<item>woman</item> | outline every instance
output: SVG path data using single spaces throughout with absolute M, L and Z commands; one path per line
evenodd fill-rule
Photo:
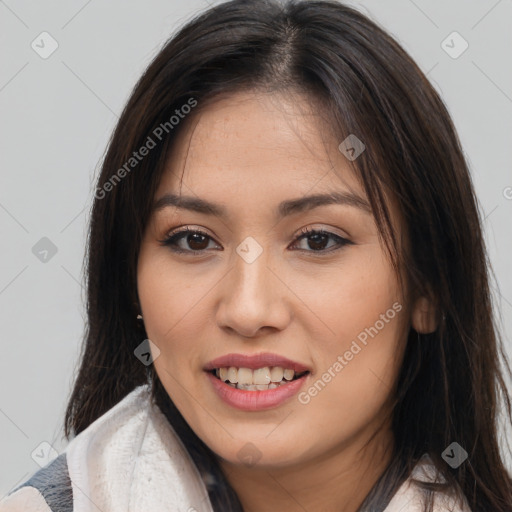
M 285 3 L 237 0 L 218 5 L 191 21 L 164 46 L 135 87 L 109 145 L 95 193 L 88 250 L 88 327 L 80 369 L 66 413 L 66 437 L 74 436 L 64 453 L 7 496 L 0 511 L 33 510 L 344 511 L 512 511 L 512 484 L 497 443 L 497 418 L 501 398 L 511 420 L 510 400 L 500 368 L 500 355 L 508 369 L 492 316 L 486 256 L 475 195 L 457 135 L 444 105 L 419 68 L 392 38 L 360 13 L 337 2 L 295 1 Z

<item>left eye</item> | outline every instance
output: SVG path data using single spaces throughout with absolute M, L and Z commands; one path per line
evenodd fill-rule
M 214 240 L 209 235 L 202 231 L 197 229 L 191 229 L 187 228 L 174 232 L 164 239 L 159 241 L 162 245 L 169 246 L 172 251 L 178 253 L 197 253 L 204 252 L 208 247 L 209 242 Z M 315 230 L 306 228 L 301 231 L 303 234 L 296 238 L 295 242 L 292 247 L 301 241 L 307 239 L 310 250 L 304 249 L 297 249 L 306 252 L 310 252 L 325 253 L 340 249 L 344 246 L 353 243 L 351 241 L 333 233 L 323 230 Z M 335 241 L 335 249 L 330 248 L 326 251 L 326 243 L 330 238 Z M 188 244 L 190 248 L 185 248 L 179 243 L 183 241 Z
M 312 251 L 305 251 L 308 252 L 329 252 L 340 249 L 344 246 L 352 243 L 349 240 L 328 231 L 322 230 L 316 230 L 307 228 L 303 228 L 301 236 L 297 238 L 297 242 L 305 239 L 309 239 L 308 246 L 314 250 Z M 329 238 L 333 239 L 337 242 L 333 245 L 338 246 L 327 251 L 325 250 L 325 243 Z

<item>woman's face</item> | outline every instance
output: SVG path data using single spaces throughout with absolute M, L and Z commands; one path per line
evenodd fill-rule
M 400 367 L 411 315 L 378 235 L 363 189 L 328 127 L 302 97 L 240 93 L 209 106 L 179 135 L 154 199 L 159 202 L 145 231 L 138 264 L 138 291 L 147 335 L 160 351 L 153 364 L 164 387 L 194 432 L 227 463 L 285 467 L 348 450 L 366 441 L 381 423 Z M 223 368 L 220 376 L 246 385 L 259 381 L 259 389 L 235 389 L 205 370 L 211 367 Z M 167 195 L 180 195 L 189 197 L 191 208 L 175 207 Z M 187 227 L 204 233 L 176 236 L 168 246 L 159 242 Z M 268 358 L 214 360 L 227 355 L 256 356 L 266 353 Z M 297 381 L 287 383 L 295 364 L 296 375 L 306 368 L 309 372 Z M 307 199 L 337 193 L 339 202 Z M 197 207 L 200 201 L 213 204 L 219 212 Z M 302 229 L 326 231 L 304 235 Z M 392 211 L 396 229 L 400 229 L 396 212 Z M 183 171 L 182 191 L 178 186 Z

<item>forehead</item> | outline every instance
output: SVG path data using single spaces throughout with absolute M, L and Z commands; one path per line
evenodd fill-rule
M 251 91 L 237 93 L 221 99 L 200 110 L 187 121 L 177 137 L 169 154 L 165 170 L 156 194 L 178 190 L 181 174 L 185 186 L 191 189 L 183 192 L 224 200 L 235 194 L 239 197 L 258 197 L 266 199 L 304 194 L 337 191 L 350 191 L 364 198 L 364 192 L 349 162 L 338 149 L 339 143 L 320 106 L 302 95 L 286 93 L 267 94 Z

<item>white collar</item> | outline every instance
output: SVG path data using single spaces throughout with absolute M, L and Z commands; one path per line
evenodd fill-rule
M 168 512 L 172 503 L 172 510 L 204 512 L 213 512 L 206 487 L 196 467 L 175 431 L 158 407 L 152 405 L 148 384 L 138 387 L 73 439 L 66 447 L 68 469 L 73 489 L 74 512 L 118 512 L 135 511 Z M 401 486 L 384 512 L 421 512 L 421 494 L 411 481 L 411 477 L 426 481 L 434 481 L 436 475 L 434 467 L 427 457 L 416 466 L 413 473 Z M 457 508 L 450 496 L 436 501 L 435 512 L 450 510 L 457 512 L 470 512 L 468 508 Z

